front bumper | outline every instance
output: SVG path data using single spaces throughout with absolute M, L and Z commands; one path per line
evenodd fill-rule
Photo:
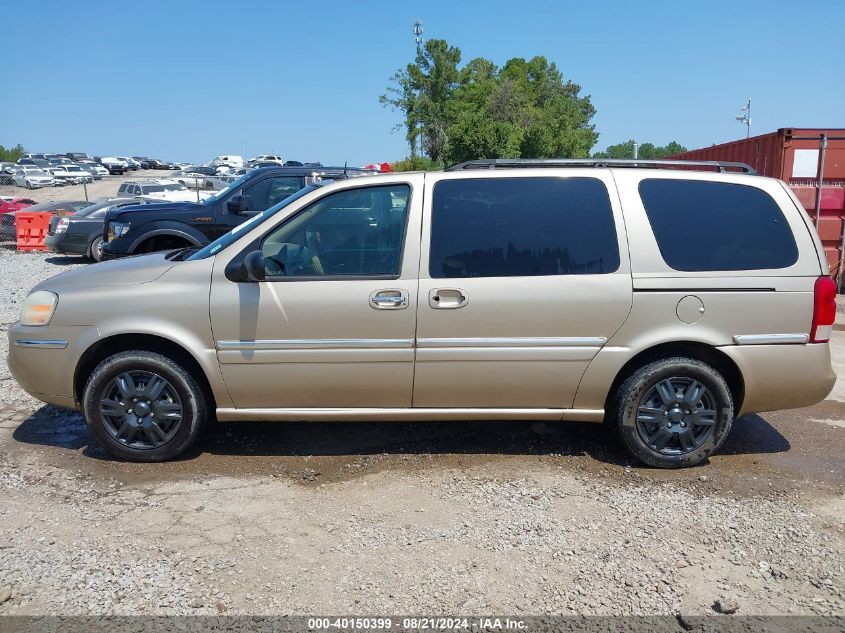
M 82 355 L 100 337 L 97 328 L 93 326 L 51 326 L 41 327 L 23 326 L 19 323 L 15 323 L 8 329 L 9 347 L 8 366 L 13 377 L 24 390 L 37 399 L 55 405 L 68 408 L 78 408 L 74 392 L 73 383 L 76 368 Z
M 104 244 L 102 251 L 102 261 L 108 261 L 122 258 L 132 256 L 132 253 L 110 251 L 106 249 L 108 244 Z

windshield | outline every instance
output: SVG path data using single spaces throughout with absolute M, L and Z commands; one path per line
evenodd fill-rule
M 209 205 L 216 204 L 224 195 L 233 190 L 238 190 L 246 179 L 248 174 L 245 175 L 231 183 L 222 189 L 216 192 L 204 200 L 203 199 L 203 204 Z
M 243 234 L 269 218 L 298 199 L 319 188 L 320 185 L 308 185 L 275 205 L 251 218 L 191 255 L 187 260 L 200 260 L 214 255 L 226 248 L 239 238 Z

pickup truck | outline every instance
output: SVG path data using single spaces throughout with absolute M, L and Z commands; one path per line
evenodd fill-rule
M 362 175 L 374 175 L 377 171 L 340 167 L 267 167 L 253 170 L 234 181 L 230 185 L 199 202 L 166 202 L 153 205 L 131 205 L 108 211 L 104 222 L 102 256 L 106 260 L 143 253 L 206 245 L 245 221 L 290 196 L 308 184 L 327 179 L 339 179 Z
M 123 175 L 128 170 L 129 166 L 126 162 L 116 157 L 105 157 L 100 160 L 100 164 L 108 170 L 111 175 Z

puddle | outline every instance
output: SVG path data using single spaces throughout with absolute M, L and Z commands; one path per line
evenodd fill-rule
M 524 471 L 533 467 L 564 469 L 570 473 L 624 479 L 636 478 L 662 483 L 672 483 L 712 492 L 741 495 L 802 494 L 838 494 L 845 486 L 845 433 L 827 421 L 845 421 L 845 404 L 828 400 L 812 408 L 746 416 L 737 420 L 721 452 L 706 464 L 696 468 L 670 471 L 645 468 L 628 458 L 604 426 L 593 424 L 510 422 L 442 422 L 420 423 L 371 422 L 253 423 L 220 424 L 182 459 L 162 464 L 134 464 L 113 460 L 94 442 L 81 415 L 47 406 L 22 419 L 7 442 L 10 453 L 38 453 L 54 466 L 61 466 L 62 460 L 92 476 L 118 480 L 128 485 L 167 480 L 224 477 L 273 476 L 308 487 L 340 482 L 383 471 L 422 473 L 430 469 L 487 469 L 494 475 Z

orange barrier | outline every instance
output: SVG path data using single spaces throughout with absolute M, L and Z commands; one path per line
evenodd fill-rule
M 47 234 L 48 226 L 53 213 L 22 212 L 20 211 L 15 214 L 15 218 L 17 238 L 17 249 L 20 251 L 44 251 L 46 248 L 44 241 Z

